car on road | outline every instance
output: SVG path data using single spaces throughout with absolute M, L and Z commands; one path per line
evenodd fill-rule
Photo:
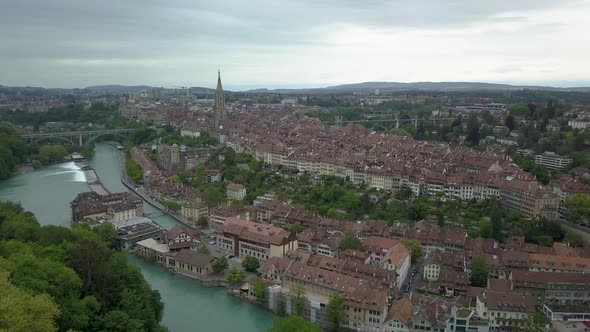
M 214 245 L 217 243 L 215 242 L 217 241 L 213 240 L 209 242 L 209 244 Z

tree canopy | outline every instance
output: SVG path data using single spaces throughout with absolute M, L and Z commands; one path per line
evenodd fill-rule
M 487 286 L 487 282 L 489 271 L 489 269 L 483 256 L 475 256 L 472 260 L 471 274 L 470 281 L 472 286 L 483 287 Z
M 266 332 L 321 332 L 322 330 L 319 326 L 313 323 L 306 321 L 300 316 L 289 316 L 281 318 L 275 319 L 272 326 Z
M 0 201 L 0 287 L 3 291 L 0 301 L 0 322 L 14 322 L 7 325 L 13 327 L 23 326 L 15 330 L 39 331 L 66 330 L 87 331 L 161 331 L 160 321 L 162 317 L 163 305 L 158 292 L 151 289 L 143 278 L 139 269 L 128 264 L 126 255 L 113 249 L 112 233 L 108 227 L 100 227 L 95 230 L 85 227 L 68 228 L 53 226 L 40 227 L 33 214 L 25 211 L 19 204 Z M 3 310 L 7 299 L 13 303 L 9 309 Z M 9 289 L 8 298 L 3 295 Z
M 590 219 L 590 195 L 587 194 L 579 193 L 567 199 L 566 203 L 567 209 L 567 217 L 569 221 L 577 223 L 586 222 Z
M 260 264 L 259 260 L 255 257 L 251 256 L 246 256 L 243 260 L 241 264 L 243 268 L 247 271 L 251 272 L 255 272 L 260 268 Z
M 227 269 L 229 265 L 228 261 L 226 257 L 222 257 L 215 259 L 215 260 L 212 264 L 212 268 L 215 273 L 220 273 Z
M 356 235 L 351 231 L 345 231 L 344 237 L 341 241 L 338 247 L 342 250 L 351 249 L 356 250 L 360 250 L 362 246 L 362 241 L 356 237 Z
M 410 248 L 411 252 L 411 263 L 413 264 L 417 262 L 417 260 L 424 256 L 424 249 L 422 245 L 417 241 L 413 240 L 405 240 L 404 243 Z
M 342 297 L 338 292 L 331 293 L 331 295 L 328 303 L 326 307 L 327 313 L 327 318 L 330 323 L 333 330 L 338 331 L 341 325 L 344 318 L 344 301 Z

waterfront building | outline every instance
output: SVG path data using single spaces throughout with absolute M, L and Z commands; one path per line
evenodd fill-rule
M 129 248 L 134 246 L 138 242 L 150 238 L 158 238 L 163 234 L 164 230 L 151 219 L 144 217 L 134 217 L 118 224 L 117 228 L 119 240 L 122 248 Z
M 201 279 L 208 274 L 213 271 L 211 266 L 215 258 L 210 255 L 197 252 L 192 250 L 183 249 L 176 253 L 166 256 L 166 266 L 171 269 L 176 273 L 191 278 Z
M 193 231 L 185 228 L 179 225 L 175 225 L 173 228 L 163 234 L 161 238 L 161 242 L 167 245 L 172 252 L 176 252 L 180 251 L 184 249 L 194 249 L 196 250 L 201 243 L 200 239 L 200 235 L 198 231 Z
M 259 223 L 228 217 L 222 225 L 218 226 L 216 234 L 217 246 L 222 250 L 227 251 L 238 257 L 252 256 L 262 261 L 272 257 L 282 257 L 290 250 L 296 250 L 298 246 L 296 235 L 289 232 L 281 228 L 266 224 Z
M 117 228 L 122 222 L 135 217 L 143 215 L 143 201 L 130 193 L 116 193 L 104 195 L 100 195 L 94 192 L 79 193 L 76 198 L 70 204 L 72 218 L 72 222 L 76 223 L 88 220 L 92 222 L 96 222 L 100 220 L 104 220 L 112 223 Z
M 158 264 L 166 265 L 166 256 L 170 251 L 168 245 L 164 243 L 161 243 L 156 240 L 152 238 L 147 239 L 143 240 L 136 243 L 136 250 L 137 254 L 141 256 Z

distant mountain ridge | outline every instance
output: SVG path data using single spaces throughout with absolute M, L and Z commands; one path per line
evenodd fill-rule
M 492 83 L 474 82 L 412 82 L 408 83 L 396 82 L 364 82 L 360 83 L 345 84 L 320 88 L 296 89 L 275 89 L 271 90 L 265 89 L 255 89 L 246 91 L 253 93 L 272 92 L 279 91 L 285 93 L 355 93 L 353 92 L 362 93 L 373 92 L 378 88 L 380 92 L 401 91 L 417 91 L 415 90 L 427 91 L 504 91 L 530 89 L 535 90 L 562 91 L 567 91 L 590 92 L 590 87 L 570 87 L 563 88 L 547 86 L 523 85 L 516 85 Z

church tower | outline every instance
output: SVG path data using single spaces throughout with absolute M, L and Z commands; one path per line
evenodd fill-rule
M 214 125 L 216 130 L 219 130 L 225 121 L 226 117 L 224 95 L 220 75 L 220 71 L 218 71 L 218 78 L 216 91 L 215 95 L 214 112 Z

